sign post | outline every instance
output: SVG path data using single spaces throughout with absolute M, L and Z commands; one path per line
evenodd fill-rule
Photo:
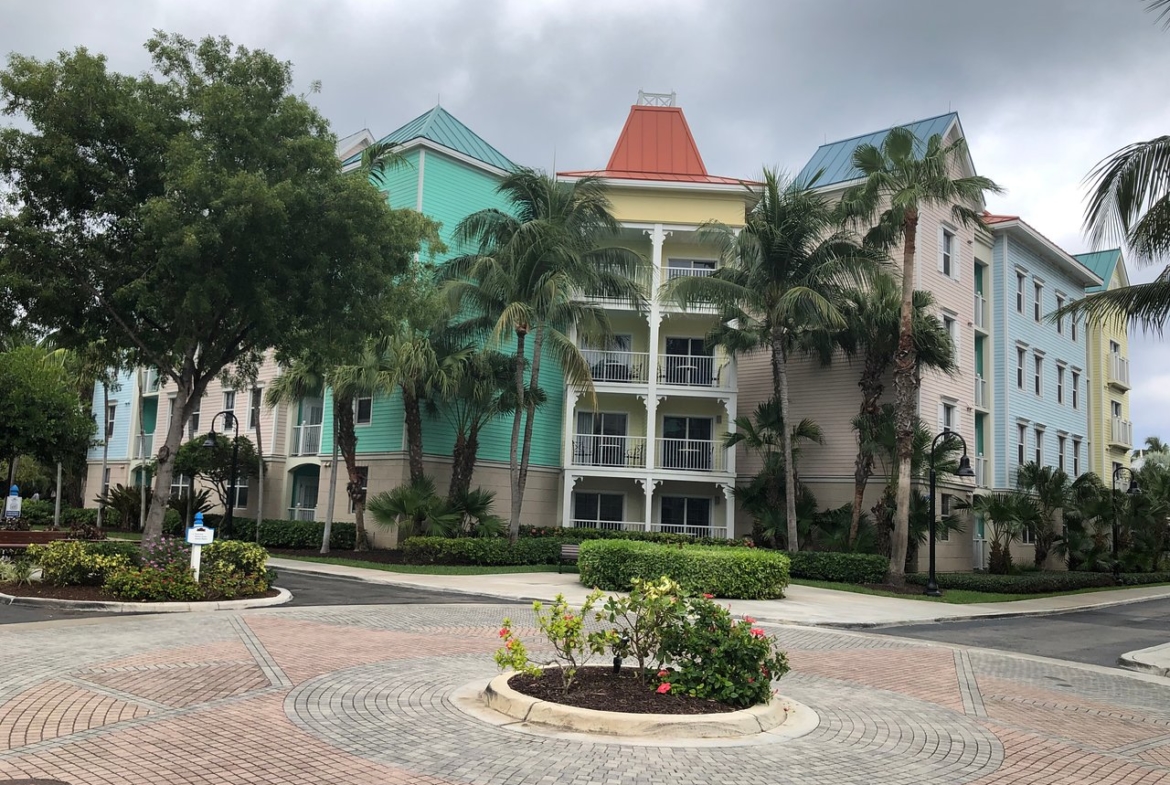
M 3 519 L 16 519 L 21 518 L 22 500 L 19 494 L 18 486 L 12 484 L 9 494 L 6 498 L 4 508 Z
M 191 546 L 191 559 L 190 566 L 194 573 L 195 581 L 199 581 L 200 572 L 201 552 L 203 545 L 211 544 L 214 540 L 215 530 L 204 525 L 202 512 L 196 512 L 194 518 L 193 525 L 186 531 L 186 540 Z

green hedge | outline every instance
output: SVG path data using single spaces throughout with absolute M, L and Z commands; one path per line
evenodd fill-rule
M 609 591 L 625 591 L 630 589 L 634 578 L 651 579 L 667 576 L 677 581 L 690 591 L 735 599 L 780 599 L 789 581 L 790 560 L 786 554 L 762 549 L 715 547 L 699 545 L 670 545 L 624 540 L 598 539 L 582 543 L 578 564 L 581 584 Z
M 938 573 L 937 578 L 940 588 L 994 593 L 1033 594 L 1069 591 L 1088 588 L 1114 586 L 1112 575 L 1105 573 L 1048 571 L 1003 575 L 983 573 Z M 906 574 L 907 582 L 925 586 L 928 577 L 925 573 Z
M 1119 576 L 1121 584 L 1134 586 L 1161 583 L 1170 583 L 1170 572 L 1166 571 L 1161 572 L 1143 573 L 1124 573 Z
M 575 540 L 547 537 L 521 538 L 514 544 L 502 537 L 461 538 L 427 537 L 410 537 L 399 544 L 404 560 L 412 564 L 472 565 L 495 566 L 553 564 L 559 561 L 561 545 Z
M 792 578 L 861 584 L 880 584 L 886 581 L 888 572 L 889 560 L 883 556 L 868 554 L 809 551 L 802 551 L 794 554 L 788 554 L 791 560 L 790 570 Z
M 264 519 L 260 528 L 260 545 L 269 548 L 294 549 L 320 549 L 324 527 L 324 522 L 272 519 Z M 255 542 L 255 519 L 235 517 L 233 521 L 233 531 L 229 534 L 223 531 L 223 516 L 215 513 L 204 513 L 204 524 L 215 529 L 217 539 L 225 539 Z M 330 548 L 340 550 L 353 550 L 356 536 L 356 527 L 353 522 L 335 522 L 331 525 Z M 184 536 L 184 523 L 177 517 L 164 526 L 164 533 L 173 536 Z
M 748 538 L 733 540 L 711 537 L 694 537 L 689 535 L 663 532 L 612 530 L 585 528 L 573 528 L 554 526 L 540 527 L 522 526 L 520 532 L 521 539 L 538 538 L 558 538 L 573 542 L 600 539 L 613 539 L 643 541 L 667 544 L 693 544 L 732 547 L 754 547 L 754 543 Z

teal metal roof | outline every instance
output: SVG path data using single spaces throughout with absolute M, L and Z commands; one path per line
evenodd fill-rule
M 384 143 L 404 144 L 418 138 L 423 138 L 499 169 L 510 171 L 516 167 L 510 160 L 439 105 L 399 128 L 380 140 Z M 360 160 L 360 153 L 346 160 L 347 165 Z
M 797 179 L 804 180 L 810 179 L 819 170 L 824 170 L 816 184 L 818 188 L 861 178 L 862 174 L 853 166 L 852 159 L 854 150 L 861 145 L 868 144 L 879 146 L 893 128 L 888 128 L 883 130 L 823 145 L 817 149 L 813 156 L 800 172 Z M 953 122 L 958 122 L 958 114 L 953 112 L 935 117 L 917 121 L 901 126 L 908 129 L 923 143 L 935 134 L 944 134 Z
M 1102 251 L 1078 254 L 1073 255 L 1081 264 L 1103 280 L 1104 286 L 1087 287 L 1085 291 L 1094 292 L 1107 288 L 1114 274 L 1117 264 L 1121 257 L 1120 248 Z

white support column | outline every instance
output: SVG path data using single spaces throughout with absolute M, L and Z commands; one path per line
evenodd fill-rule
M 567 468 L 573 465 L 573 447 L 576 425 L 576 414 L 575 407 L 581 393 L 571 386 L 566 386 L 564 399 L 562 466 Z
M 736 411 L 736 399 L 733 395 L 732 397 L 720 398 L 719 401 L 724 407 L 726 415 L 726 427 L 729 434 L 736 433 L 735 417 Z M 736 448 L 726 448 L 726 470 L 734 476 L 736 473 Z
M 735 534 L 734 530 L 735 518 L 734 486 L 730 484 L 722 484 L 721 488 L 725 497 L 725 517 L 726 537 L 729 539 L 734 539 Z
M 646 465 L 647 479 L 643 483 L 645 494 L 645 527 L 648 532 L 653 521 L 653 496 L 656 483 L 653 479 L 657 454 L 656 446 L 657 432 L 657 408 L 661 398 L 658 393 L 658 379 L 660 363 L 660 328 L 663 317 L 662 307 L 658 299 L 658 293 L 663 281 L 663 244 L 668 233 L 660 222 L 645 233 L 650 237 L 652 248 L 651 260 L 652 264 L 651 275 L 650 310 L 647 317 L 649 333 L 648 374 L 648 394 L 645 399 L 646 409 Z
M 573 523 L 573 512 L 572 495 L 575 485 L 582 479 L 582 475 L 576 475 L 566 472 L 563 476 L 562 519 L 562 527 L 567 528 L 572 527 Z

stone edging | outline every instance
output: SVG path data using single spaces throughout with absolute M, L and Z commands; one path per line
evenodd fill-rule
M 223 610 L 238 610 L 282 605 L 292 600 L 293 596 L 288 590 L 278 587 L 274 587 L 278 592 L 277 596 L 235 600 L 227 600 L 211 602 L 112 602 L 14 596 L 0 593 L 0 604 L 48 608 L 61 610 L 94 611 L 118 613 L 164 613 L 203 612 Z
M 1118 664 L 1123 668 L 1170 678 L 1170 643 L 1168 643 L 1122 654 L 1118 659 Z
M 820 723 L 812 709 L 785 698 L 778 698 L 769 703 L 734 712 L 700 715 L 634 714 L 584 709 L 546 701 L 525 695 L 511 688 L 508 682 L 516 673 L 505 673 L 492 679 L 480 694 L 480 701 L 490 709 L 516 721 L 541 725 L 572 733 L 641 738 L 648 740 L 731 739 L 755 736 L 766 733 L 793 737 L 810 732 Z

